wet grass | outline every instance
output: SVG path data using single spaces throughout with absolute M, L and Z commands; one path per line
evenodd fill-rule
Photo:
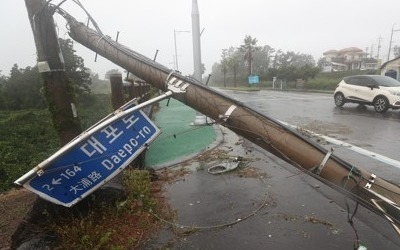
M 156 219 L 151 213 L 163 214 L 166 218 L 169 213 L 163 197 L 161 193 L 161 183 L 157 182 L 151 182 L 149 172 L 144 170 L 128 170 L 124 172 L 124 185 L 127 195 L 125 200 L 120 201 L 113 205 L 101 203 L 90 209 L 88 214 L 77 217 L 64 216 L 61 220 L 52 224 L 52 229 L 60 239 L 62 249 L 138 249 L 147 239 L 152 234 L 160 228 L 161 222 Z

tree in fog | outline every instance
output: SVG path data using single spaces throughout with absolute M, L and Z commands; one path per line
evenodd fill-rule
M 5 108 L 4 97 L 4 93 L 3 95 L 5 85 L 6 83 L 6 77 L 1 73 L 1 69 L 0 71 L 0 110 L 4 109 Z
M 262 48 L 261 46 L 260 49 L 254 52 L 253 57 L 253 72 L 254 72 L 259 75 L 264 75 L 268 73 L 268 69 L 272 67 L 273 57 L 274 59 L 276 50 L 270 46 L 265 44 Z
M 90 72 L 90 76 L 92 81 L 91 88 L 91 93 L 96 94 L 109 94 L 111 91 L 111 89 L 109 81 L 105 80 L 101 80 L 98 73 L 92 72 Z
M 325 57 L 321 57 L 318 61 L 317 63 L 317 67 L 321 70 L 323 70 L 324 67 L 328 65 L 329 65 L 329 63 Z
M 46 106 L 43 96 L 41 76 L 38 71 L 37 66 L 24 68 L 19 68 L 17 64 L 14 64 L 8 77 L 0 76 L 0 109 L 15 110 L 30 108 L 43 108 Z M 90 94 L 90 89 L 89 87 L 91 83 L 90 70 L 84 66 L 84 62 L 82 58 L 76 55 L 73 46 L 72 40 L 59 39 L 60 46 L 64 60 L 66 73 L 74 86 L 74 90 L 78 97 Z
M 3 85 L 1 93 L 2 97 L 1 98 L 3 102 L 3 108 L 7 110 L 17 110 L 29 108 L 44 108 L 44 101 L 41 95 L 41 82 L 37 67 L 33 67 L 19 68 L 17 64 L 15 64 L 10 71 L 10 74 L 8 78 L 3 78 Z
M 105 79 L 108 80 L 110 79 L 110 75 L 117 74 L 123 74 L 117 69 L 111 69 L 107 71 L 105 75 Z
M 253 64 L 253 56 L 254 52 L 260 49 L 257 45 L 258 40 L 256 38 L 252 38 L 250 35 L 246 35 L 244 40 L 244 44 L 240 45 L 239 50 L 244 54 L 244 58 L 246 62 L 248 69 L 248 75 L 252 75 L 253 71 L 252 62 Z
M 240 49 L 234 47 L 230 47 L 228 50 L 228 58 L 229 56 L 228 63 L 228 69 L 233 73 L 234 83 L 234 87 L 237 87 L 237 78 L 241 64 L 242 60 L 242 55 Z
M 235 86 L 236 87 L 237 78 L 244 79 L 251 74 L 259 75 L 264 81 L 271 80 L 274 76 L 282 79 L 285 81 L 294 81 L 299 78 L 306 80 L 309 78 L 313 78 L 319 72 L 319 68 L 316 68 L 314 58 L 310 55 L 291 51 L 283 52 L 282 50 L 273 48 L 269 45 L 257 46 L 257 39 L 253 38 L 250 36 L 246 36 L 242 45 L 238 47 L 231 47 L 228 49 L 223 49 L 220 62 L 216 64 L 219 67 L 213 67 L 213 74 L 220 76 L 222 71 L 223 76 L 224 86 L 226 79 L 229 79 L 231 73 L 233 74 Z M 214 73 L 217 70 L 219 74 Z
M 73 41 L 70 39 L 61 39 L 60 37 L 59 42 L 60 46 L 63 56 L 65 63 L 65 67 L 67 76 L 74 86 L 74 90 L 78 97 L 83 96 L 90 94 L 90 87 L 91 83 L 90 70 L 85 67 L 83 58 L 75 54 L 75 51 L 73 47 Z
M 289 51 L 285 53 L 284 53 L 280 51 L 279 52 L 276 57 L 275 66 L 278 68 L 284 68 L 291 67 L 300 68 L 306 65 L 315 65 L 315 62 L 312 56 L 307 54 L 296 53 L 292 51 Z
M 280 50 L 275 59 L 275 67 L 270 71 L 271 75 L 283 80 L 286 82 L 289 81 L 295 81 L 299 79 L 307 80 L 309 78 L 314 78 L 320 70 L 319 68 L 315 66 L 315 61 L 311 55 L 297 53 L 290 51 L 283 53 Z
M 219 66 L 221 71 L 223 75 L 223 84 L 225 88 L 226 86 L 226 75 L 228 71 L 228 54 L 227 49 L 223 49 L 222 51 L 221 58 Z

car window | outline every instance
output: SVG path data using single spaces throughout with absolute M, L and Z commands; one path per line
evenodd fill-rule
M 390 77 L 378 75 L 372 75 L 370 76 L 353 76 L 344 78 L 344 81 L 348 84 L 359 86 L 362 86 L 369 87 L 372 85 L 376 86 L 395 87 L 400 87 L 400 82 Z
M 378 83 L 379 86 L 392 87 L 400 87 L 400 82 L 390 77 L 384 76 L 374 76 L 374 80 Z
M 348 84 L 353 85 L 357 85 L 356 82 L 357 82 L 356 77 L 347 77 L 343 79 L 345 80 L 344 81 Z
M 347 81 L 345 82 L 352 85 L 361 86 L 367 86 L 368 82 L 367 82 L 365 77 L 350 77 L 352 78 L 348 78 L 344 81 Z
M 370 87 L 372 85 L 377 85 L 371 78 L 367 77 L 361 77 L 362 85 L 359 86 L 366 86 Z

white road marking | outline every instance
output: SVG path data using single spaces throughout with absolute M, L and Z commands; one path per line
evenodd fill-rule
M 369 157 L 378 161 L 382 162 L 400 169 L 400 162 L 396 160 L 390 158 L 379 154 L 374 152 L 369 151 L 364 149 L 345 142 L 326 136 L 319 134 L 313 132 L 308 130 L 302 129 L 302 130 L 306 131 L 312 135 L 316 137 L 320 138 L 335 145 L 337 145 L 348 149 L 358 153 Z M 299 129 L 300 127 L 281 121 L 278 122 L 280 122 L 284 125 L 295 129 Z

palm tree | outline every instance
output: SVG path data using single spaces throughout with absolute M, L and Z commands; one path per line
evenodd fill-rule
M 239 48 L 242 53 L 244 53 L 244 58 L 247 63 L 248 69 L 248 75 L 252 75 L 252 70 L 253 54 L 254 52 L 259 50 L 260 49 L 257 45 L 256 47 L 258 41 L 257 40 L 256 38 L 252 38 L 250 35 L 246 35 L 244 40 L 244 44 L 241 45 L 240 48 Z

